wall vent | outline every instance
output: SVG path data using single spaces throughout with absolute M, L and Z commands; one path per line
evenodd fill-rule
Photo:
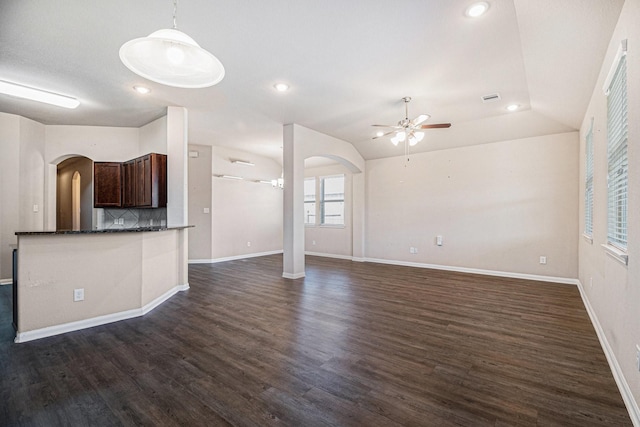
M 501 99 L 500 95 L 499 93 L 495 93 L 493 94 L 485 95 L 481 97 L 484 104 L 485 103 L 496 101 Z

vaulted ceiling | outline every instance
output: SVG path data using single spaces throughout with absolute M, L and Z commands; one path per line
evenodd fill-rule
M 373 140 L 375 123 L 394 124 L 405 116 L 402 97 L 411 95 L 410 117 L 423 113 L 432 115 L 428 123 L 452 122 L 452 128 L 433 130 L 412 151 L 425 151 L 578 130 L 600 70 L 604 55 L 624 0 L 490 0 L 489 13 L 475 20 L 463 14 L 472 0 L 305 0 L 235 1 L 178 0 L 177 27 L 219 58 L 227 70 L 223 82 L 206 89 L 176 89 L 149 82 L 129 71 L 119 60 L 118 51 L 124 42 L 172 25 L 173 3 L 169 0 L 52 1 L 44 0 L 2 0 L 0 7 L 0 80 L 7 80 L 77 97 L 82 103 L 76 110 L 68 110 L 0 95 L 0 111 L 21 115 L 46 124 L 118 126 L 141 126 L 163 115 L 167 106 L 185 106 L 189 112 L 189 142 L 196 144 L 228 146 L 282 160 L 282 124 L 295 123 L 352 143 L 366 159 L 402 155 L 403 147 L 395 147 L 385 138 Z M 141 96 L 131 89 L 138 83 L 152 88 L 150 95 Z M 287 93 L 277 93 L 272 86 L 277 82 L 285 82 L 292 87 Z M 483 104 L 482 96 L 499 92 L 501 100 Z M 519 110 L 510 114 L 504 107 L 513 103 L 521 105 Z

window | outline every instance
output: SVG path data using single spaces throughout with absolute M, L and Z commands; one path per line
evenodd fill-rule
M 591 237 L 593 234 L 593 172 L 594 168 L 593 161 L 594 163 L 593 144 L 593 120 L 592 120 L 590 129 L 586 136 L 585 153 L 585 168 L 586 172 L 585 181 L 585 198 L 584 202 L 585 214 L 584 212 L 585 226 L 584 231 L 585 235 Z
M 335 176 L 321 178 L 321 199 L 320 203 L 321 213 L 321 225 L 344 225 L 344 195 L 345 175 L 337 175 Z
M 316 225 L 316 178 L 306 178 L 304 182 L 304 224 Z
M 625 42 L 623 46 L 618 55 L 619 59 L 612 70 L 614 72 L 607 89 L 607 142 L 608 164 L 608 243 L 620 249 L 627 250 L 627 202 L 628 180 L 627 131 L 627 96 Z

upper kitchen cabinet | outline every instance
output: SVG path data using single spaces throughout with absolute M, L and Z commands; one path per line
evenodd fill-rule
M 166 207 L 167 201 L 167 155 L 152 153 L 135 159 L 134 175 L 135 201 L 135 206 L 140 207 L 151 208 Z
M 123 201 L 122 206 L 126 208 L 127 207 L 136 207 L 136 174 L 135 169 L 136 161 L 135 159 L 122 163 L 122 177 L 123 181 L 122 188 L 123 192 L 122 197 Z
M 122 206 L 122 165 L 118 162 L 94 162 L 94 207 L 99 208 L 113 208 Z

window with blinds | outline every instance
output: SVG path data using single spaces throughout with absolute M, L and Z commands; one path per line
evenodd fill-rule
M 628 180 L 627 131 L 627 100 L 626 61 L 625 50 L 621 50 L 616 68 L 607 90 L 607 131 L 608 175 L 608 243 L 620 249 L 627 250 L 627 204 Z
M 308 225 L 316 225 L 316 178 L 306 178 L 304 181 L 304 223 Z
M 321 221 L 322 225 L 345 225 L 344 212 L 345 190 L 345 175 L 335 175 L 337 176 L 321 177 L 321 199 L 320 203 Z
M 585 205 L 584 218 L 585 222 L 584 231 L 585 235 L 591 237 L 593 234 L 593 190 L 594 158 L 593 149 L 594 151 L 593 142 L 593 122 L 592 120 L 590 129 L 586 136 L 585 153 L 585 168 L 586 172 L 585 177 L 585 197 L 584 201 Z

